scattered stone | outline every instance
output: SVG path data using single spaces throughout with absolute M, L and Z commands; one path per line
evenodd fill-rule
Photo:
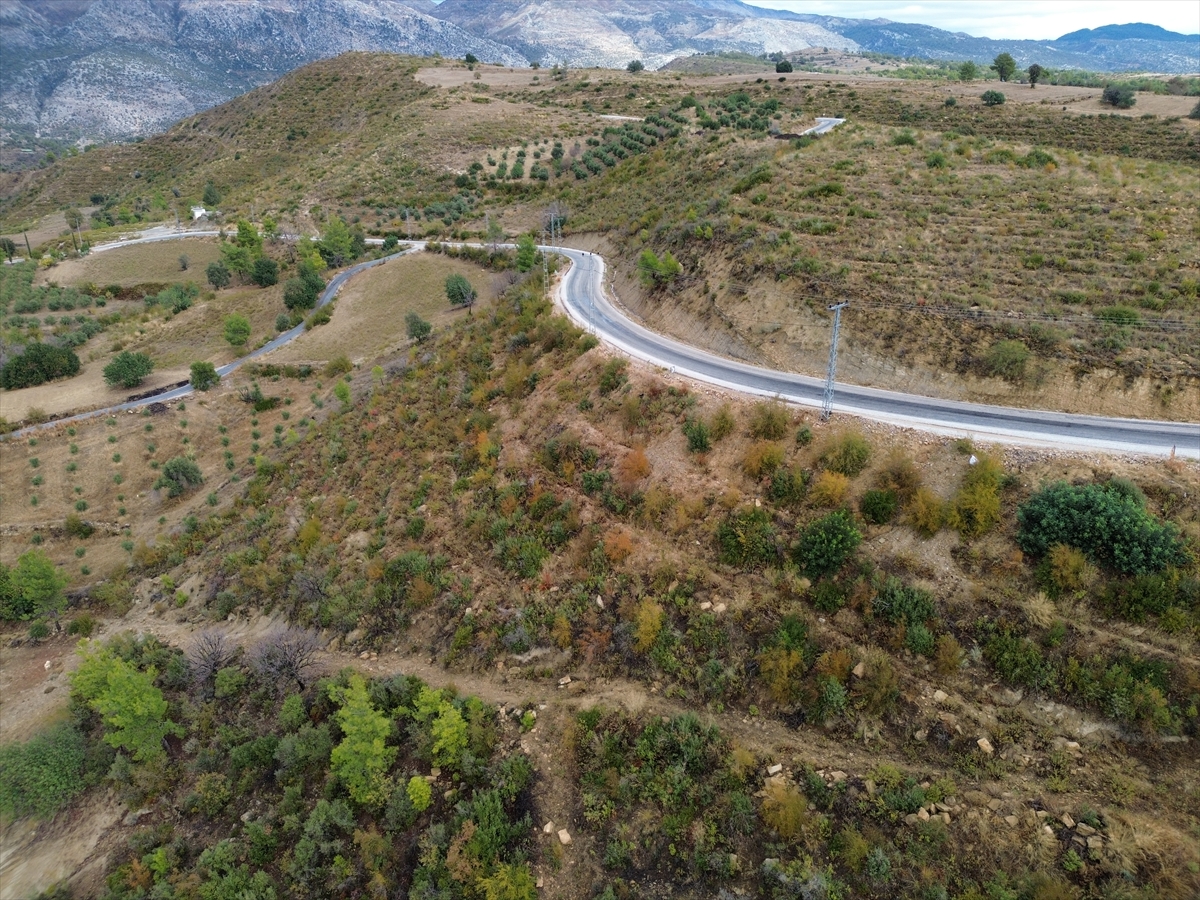
M 1045 834 L 1052 837 L 1054 836 L 1054 832 L 1051 826 L 1047 825 L 1043 825 L 1042 829 Z
M 857 678 L 863 678 L 865 674 L 865 662 L 860 661 L 852 670 L 852 674 Z
M 604 603 L 601 595 L 597 594 L 595 598 L 595 602 L 600 609 L 604 609 Z
M 999 799 L 991 799 L 987 804 L 988 808 L 993 811 L 998 811 L 1002 808 L 1003 804 Z
M 725 612 L 727 608 L 726 603 L 717 603 L 713 608 L 713 613 L 720 614 Z
M 1087 838 L 1086 844 L 1089 850 L 1099 850 L 1103 848 L 1103 838 L 1099 836 L 1094 836 Z
M 948 812 L 944 812 L 940 815 L 945 825 L 951 824 L 951 817 Z
M 543 832 L 547 834 L 553 833 L 555 830 L 555 824 L 552 820 L 547 822 L 543 827 Z
M 1075 822 L 1069 813 L 1064 813 L 1061 818 L 1061 821 L 1064 826 L 1068 828 L 1072 828 L 1075 827 Z
M 557 835 L 562 845 L 569 845 L 572 841 L 571 835 L 567 829 L 563 828 L 558 831 Z
M 1049 817 L 1049 813 L 1044 810 L 1037 810 L 1034 815 L 1040 820 L 1044 820 Z
M 946 813 L 950 811 L 951 807 L 945 803 L 939 802 L 933 805 L 939 812 Z
M 948 699 L 948 694 L 939 688 L 934 694 L 933 697 L 934 702 L 939 703 L 943 702 Z
M 928 821 L 930 818 L 930 814 L 926 809 L 922 807 L 916 814 L 918 820 L 923 821 Z
M 1005 817 L 1004 816 L 1004 820 L 1010 827 L 1014 828 L 1018 827 L 1019 823 L 1019 818 L 1014 815 L 1010 815 Z
M 240 820 L 244 823 L 248 823 L 252 817 L 252 813 L 251 810 L 247 810 L 240 816 Z
M 772 765 L 767 768 L 767 775 L 772 776 L 779 774 L 783 768 L 782 764 L 777 763 Z
M 990 756 L 995 752 L 993 746 L 987 738 L 981 738 L 977 740 L 977 745 L 983 753 Z
M 910 814 L 905 817 L 905 824 L 910 825 L 916 825 L 920 820 L 916 814 Z
M 538 889 L 542 889 L 544 885 L 544 878 L 541 876 L 539 876 L 536 881 L 536 886 Z
M 845 781 L 848 777 L 846 773 L 836 769 L 835 771 L 831 772 L 829 776 L 833 783 L 839 783 Z
M 872 797 L 876 794 L 877 787 L 874 781 L 868 778 L 864 783 L 864 786 L 867 792 L 868 796 Z
M 364 651 L 359 654 L 360 659 L 366 660 L 370 658 L 370 651 Z
M 702 611 L 706 611 L 712 608 L 712 603 L 708 601 L 705 601 L 699 604 L 699 609 Z
M 439 778 L 441 774 L 441 770 L 440 767 L 433 767 L 430 772 L 431 776 L 435 779 Z
M 1076 827 L 1076 831 L 1085 837 L 1089 837 L 1097 833 L 1095 829 L 1084 823 L 1078 823 Z
M 926 729 L 920 729 L 914 733 L 914 739 L 919 742 L 923 742 L 928 738 L 928 733 Z
M 572 678 L 569 676 L 565 676 L 558 681 L 559 688 L 568 685 L 572 682 Z

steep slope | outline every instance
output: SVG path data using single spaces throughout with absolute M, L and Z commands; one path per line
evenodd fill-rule
M 577 66 L 621 67 L 636 57 L 653 69 L 679 56 L 711 51 L 737 51 L 754 53 L 799 50 L 820 45 L 849 51 L 857 48 L 853 41 L 790 14 L 781 14 L 726 0 L 719 2 L 676 2 L 672 0 L 581 0 L 570 4 L 570 14 L 565 16 L 563 4 L 554 0 L 501 0 L 486 5 L 466 0 L 445 0 L 434 13 L 472 32 L 519 48 L 531 58 Z
M 509 65 L 525 65 L 525 59 L 511 49 L 392 0 L 285 0 L 267 5 L 221 0 L 98 0 L 67 25 L 48 17 L 53 7 L 6 4 L 0 18 L 0 35 L 8 74 L 0 99 L 0 114 L 9 129 L 90 140 L 154 133 L 187 115 L 223 101 L 314 60 L 353 50 L 378 50 L 415 55 L 441 54 L 460 57 L 469 52 L 483 59 Z

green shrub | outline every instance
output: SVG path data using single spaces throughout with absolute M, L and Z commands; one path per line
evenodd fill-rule
M 86 787 L 84 776 L 86 745 L 84 736 L 72 724 L 61 724 L 35 736 L 28 741 L 0 746 L 0 816 L 7 818 L 34 815 L 45 818 L 53 814 Z
M 860 510 L 864 518 L 873 524 L 880 525 L 890 522 L 895 515 L 898 505 L 898 498 L 895 491 L 890 490 L 867 490 L 860 501 Z
M 72 350 L 41 343 L 29 343 L 21 354 L 9 358 L 0 371 L 0 386 L 7 390 L 14 390 L 39 385 L 49 381 L 76 375 L 80 370 L 80 360 Z
M 687 439 L 688 451 L 696 453 L 708 452 L 711 448 L 710 432 L 708 426 L 699 418 L 687 420 L 683 426 L 683 431 Z
M 626 379 L 627 362 L 623 359 L 615 358 L 608 361 L 602 369 L 598 386 L 599 394 L 604 395 L 609 394 L 625 383 Z
M 861 541 L 861 536 L 850 514 L 844 510 L 836 510 L 809 525 L 802 533 L 793 552 L 793 557 L 809 577 L 817 578 L 837 571 L 854 552 Z
M 988 90 L 981 95 L 982 102 L 987 106 L 995 106 L 1005 104 L 1006 98 L 1004 94 L 998 91 L 992 90 Z
M 990 348 L 984 359 L 984 367 L 988 374 L 998 377 L 1015 384 L 1020 384 L 1025 381 L 1027 365 L 1031 353 L 1021 340 L 1001 340 Z
M 220 376 L 217 372 L 213 363 L 205 361 L 199 361 L 191 364 L 190 373 L 190 383 L 195 390 L 204 392 L 210 390 L 220 382 Z
M 148 355 L 141 353 L 135 353 L 128 351 L 122 351 L 102 370 L 105 382 L 111 386 L 118 386 L 128 389 L 138 386 L 153 371 L 153 362 Z
M 1024 552 L 1037 557 L 1045 555 L 1055 544 L 1066 544 L 1080 550 L 1096 563 L 1109 566 L 1125 574 L 1140 575 L 1160 571 L 1169 565 L 1185 565 L 1189 560 L 1178 531 L 1172 523 L 1159 522 L 1120 488 L 1094 484 L 1075 487 L 1064 482 L 1056 482 L 1043 488 L 1018 508 L 1018 544 Z
M 240 693 L 246 682 L 246 676 L 240 667 L 229 666 L 221 669 L 216 673 L 215 680 L 214 696 L 218 699 L 224 699 L 233 697 Z
M 872 604 L 874 614 L 892 624 L 900 624 L 911 625 L 924 623 L 935 614 L 935 605 L 932 595 L 927 591 L 906 585 L 896 576 L 888 576 L 879 588 Z
M 763 401 L 755 404 L 751 409 L 749 417 L 748 428 L 751 437 L 760 440 L 777 441 L 783 439 L 787 432 L 790 416 L 786 407 L 778 401 Z
M 771 563 L 776 557 L 775 532 L 768 514 L 763 509 L 749 508 L 731 514 L 717 528 L 717 539 L 721 562 L 737 566 L 750 566 Z
M 164 465 L 160 476 L 153 485 L 154 489 L 166 489 L 169 497 L 177 497 L 203 483 L 203 477 L 197 464 L 192 460 L 185 457 L 175 457 Z
M 863 435 L 855 431 L 849 431 L 831 439 L 822 452 L 820 459 L 825 468 L 853 479 L 866 468 L 871 456 L 871 447 Z

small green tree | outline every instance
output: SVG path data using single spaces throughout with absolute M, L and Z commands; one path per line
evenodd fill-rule
M 537 895 L 536 882 L 526 863 L 507 864 L 501 862 L 490 877 L 481 877 L 478 881 L 478 886 L 486 900 L 536 900 Z
M 464 57 L 464 62 L 468 65 L 473 65 L 477 64 L 479 60 L 475 55 L 471 53 L 467 53 Z
M 645 67 L 642 61 L 636 59 L 631 61 L 627 64 L 626 68 L 629 73 L 634 74 L 643 71 Z
M 249 339 L 251 332 L 250 322 L 243 316 L 239 314 L 233 314 L 225 318 L 224 325 L 224 337 L 235 348 L 244 346 Z
M 190 381 L 193 388 L 199 391 L 208 391 L 217 385 L 220 381 L 220 376 L 212 362 L 199 361 L 191 364 L 190 371 Z
M 15 242 L 6 237 L 0 237 L 0 251 L 10 263 L 13 259 L 17 250 Z
M 432 790 L 426 780 L 420 776 L 413 775 L 406 786 L 406 793 L 413 808 L 417 813 L 423 812 L 430 806 L 432 799 Z
M 794 559 L 810 577 L 817 578 L 837 571 L 857 548 L 861 540 L 861 536 L 849 512 L 845 510 L 836 510 L 811 524 L 804 530 L 793 552 Z
M 140 385 L 153 369 L 154 365 L 149 356 L 143 353 L 138 353 L 127 351 L 121 351 L 103 370 L 104 380 L 111 386 L 119 386 L 125 388 L 132 388 Z
M 19 557 L 11 575 L 11 590 L 23 599 L 21 607 L 27 609 L 32 616 L 40 618 L 58 618 L 66 607 L 67 600 L 64 590 L 68 582 L 67 578 L 42 550 L 36 549 L 25 552 Z
M 208 181 L 205 185 L 202 196 L 202 202 L 207 206 L 214 206 L 221 202 L 222 196 L 212 181 Z
M 975 62 L 971 61 L 965 61 L 958 66 L 958 76 L 961 81 L 968 82 L 975 80 L 979 74 L 979 69 Z
M 517 257 L 516 264 L 519 272 L 528 272 L 533 268 L 536 262 L 537 254 L 537 249 L 534 237 L 530 234 L 522 234 L 517 241 Z
M 445 286 L 446 295 L 452 306 L 466 306 L 470 309 L 476 300 L 477 296 L 474 289 L 466 277 L 458 273 L 454 273 L 446 277 Z
M 984 363 L 988 373 L 1015 384 L 1020 384 L 1025 381 L 1028 362 L 1031 354 L 1024 342 L 1014 339 L 1000 341 L 991 348 L 985 356 Z
M 987 106 L 995 106 L 1004 104 L 1006 100 L 1005 95 L 998 91 L 992 90 L 988 90 L 981 95 L 982 102 Z
M 390 792 L 385 774 L 397 755 L 397 748 L 385 745 L 392 728 L 389 718 L 372 705 L 365 683 L 360 675 L 356 673 L 349 676 L 347 688 L 331 688 L 331 697 L 340 701 L 341 706 L 336 715 L 338 723 L 344 735 L 343 741 L 333 749 L 331 756 L 332 769 L 346 786 L 351 798 L 363 805 L 380 805 L 386 800 Z
M 418 343 L 424 342 L 429 336 L 432 330 L 432 325 L 428 322 L 422 319 L 416 312 L 411 311 L 405 316 L 407 337 L 412 340 Z
M 1035 87 L 1037 82 L 1041 79 L 1045 72 L 1045 70 L 1037 63 L 1030 65 L 1027 69 L 1027 73 L 1031 89 Z
M 12 568 L 0 562 L 0 620 L 9 621 L 19 621 L 28 619 L 33 610 L 32 604 L 27 601 L 23 593 L 19 591 L 12 578 Z
M 1121 85 L 1109 85 L 1104 88 L 1102 95 L 1102 102 L 1122 109 L 1132 108 L 1136 103 L 1136 94 L 1132 87 Z
M 178 259 L 181 271 L 187 271 L 190 265 L 190 259 L 187 254 L 181 254 Z
M 102 716 L 106 731 L 103 740 L 111 746 L 128 751 L 135 761 L 145 761 L 163 756 L 164 751 L 162 743 L 167 735 L 180 735 L 184 730 L 166 718 L 168 705 L 161 692 L 154 682 L 157 672 L 152 668 L 142 672 L 119 658 L 112 658 L 106 676 L 104 689 L 90 704 Z
M 175 457 L 167 462 L 162 468 L 162 473 L 153 485 L 154 489 L 166 489 L 169 497 L 174 498 L 202 484 L 203 478 L 200 470 L 195 461 L 184 457 Z
M 1007 82 L 1016 71 L 1017 66 L 1015 61 L 1009 53 L 1005 52 L 996 56 L 990 68 L 996 71 L 1001 82 Z
M 776 62 L 775 69 L 776 73 L 792 73 L 794 70 L 793 64 L 787 59 L 783 59 Z
M 349 228 L 342 218 L 335 216 L 330 219 L 326 227 L 325 233 L 321 240 L 317 242 L 317 249 L 326 264 L 332 267 L 340 267 L 354 258 L 352 236 Z
M 209 283 L 216 289 L 221 289 L 228 286 L 231 281 L 231 272 L 222 262 L 213 262 L 208 265 L 206 269 L 206 277 Z
M 279 268 L 276 261 L 265 256 L 260 256 L 254 260 L 251 270 L 251 280 L 260 287 L 267 287 L 275 285 L 278 281 Z

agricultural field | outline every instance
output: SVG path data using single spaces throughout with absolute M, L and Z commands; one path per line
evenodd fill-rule
M 562 275 L 529 244 L 554 207 L 570 244 L 604 253 L 619 301 L 651 326 L 726 354 L 803 372 L 823 370 L 831 303 L 844 299 L 842 378 L 989 403 L 1200 420 L 1196 123 L 1184 119 L 1081 115 L 1089 88 L 1041 88 L 985 108 L 974 86 L 807 72 L 787 75 L 525 71 L 355 53 L 303 69 L 138 144 L 99 148 L 4 185 L 4 231 L 46 217 L 45 261 L 0 267 L 4 377 L 47 381 L 0 392 L 0 415 L 25 423 L 205 373 L 304 321 L 300 338 L 183 400 L 4 436 L 0 453 L 0 881 L 13 896 L 129 898 L 423 897 L 512 898 L 740 897 L 947 900 L 1146 900 L 1200 895 L 1200 786 L 1194 749 L 1200 730 L 1200 468 L 1186 461 L 992 447 L 731 395 L 619 356 L 563 318 L 550 298 Z M 93 244 L 207 195 L 219 195 L 225 239 L 144 245 L 77 257 L 49 217 L 86 207 Z M 349 264 L 399 250 L 410 235 L 433 243 L 350 278 L 332 305 L 313 309 L 318 291 Z M 102 373 L 124 354 L 154 363 L 142 385 L 110 388 Z M 819 140 L 793 135 L 827 113 L 848 121 Z

